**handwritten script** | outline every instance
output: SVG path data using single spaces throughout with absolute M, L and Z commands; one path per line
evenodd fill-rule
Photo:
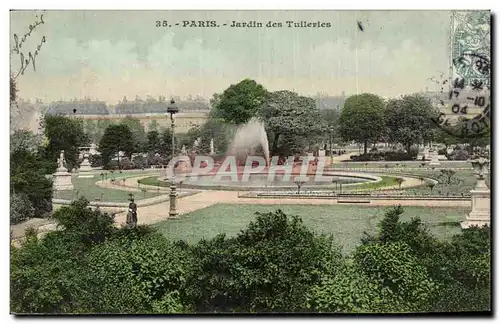
M 25 45 L 26 40 L 30 37 L 33 31 L 40 25 L 45 23 L 43 19 L 43 14 L 39 15 L 41 16 L 36 15 L 37 20 L 33 23 L 28 26 L 29 31 L 24 34 L 21 38 L 16 34 L 13 35 L 15 44 L 13 50 L 14 53 L 18 55 L 21 62 L 21 66 L 14 78 L 15 80 L 19 75 L 23 75 L 25 71 L 31 63 L 34 72 L 36 70 L 36 58 L 42 48 L 43 45 L 46 41 L 46 37 L 42 35 L 42 37 L 34 52 L 29 51 L 27 55 L 22 52 L 23 45 Z

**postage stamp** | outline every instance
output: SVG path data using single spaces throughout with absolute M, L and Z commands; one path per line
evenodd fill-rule
M 491 94 L 491 36 L 490 11 L 453 11 L 451 15 L 450 30 L 450 82 L 442 82 L 449 85 L 448 97 L 441 99 L 440 105 L 440 115 L 434 121 L 441 129 L 454 136 L 461 138 L 469 138 L 482 136 L 490 127 Z

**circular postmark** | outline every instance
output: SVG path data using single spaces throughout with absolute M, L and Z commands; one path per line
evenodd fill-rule
M 451 43 L 451 80 L 449 93 L 442 97 L 439 104 L 439 116 L 433 120 L 442 130 L 455 137 L 466 139 L 483 136 L 489 131 L 490 125 L 491 104 L 490 89 L 491 70 L 490 51 L 491 47 L 490 36 L 490 11 L 461 11 L 453 13 L 451 28 L 452 34 Z

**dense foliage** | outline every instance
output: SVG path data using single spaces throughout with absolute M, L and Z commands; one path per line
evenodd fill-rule
M 313 139 L 315 134 L 318 134 L 323 131 L 320 114 L 313 99 L 311 98 L 300 96 L 296 93 L 289 91 L 277 91 L 272 93 L 259 110 L 259 116 L 264 122 L 269 139 L 271 154 L 276 155 L 290 156 L 292 154 L 301 153 L 305 151 L 309 144 L 309 140 Z
M 385 119 L 389 134 L 389 141 L 396 143 L 401 143 L 406 149 L 408 153 L 412 145 L 428 143 L 432 138 L 434 134 L 433 130 L 436 126 L 432 121 L 433 118 L 437 118 L 438 112 L 433 107 L 430 100 L 420 95 L 408 95 L 401 98 L 389 100 L 385 112 Z
M 385 125 L 384 112 L 385 108 L 384 101 L 379 97 L 373 94 L 364 93 L 359 95 L 353 95 L 347 99 L 341 112 L 339 123 L 339 130 L 343 139 L 347 141 L 355 141 L 364 145 L 364 154 L 367 154 L 367 149 L 368 143 L 372 143 L 378 141 L 381 137 L 385 129 Z
M 34 152 L 23 146 L 12 151 L 10 155 L 10 188 L 12 194 L 22 194 L 24 198 L 16 197 L 11 206 L 11 219 L 14 223 L 27 218 L 31 216 L 36 217 L 44 217 L 48 215 L 52 209 L 52 181 L 45 176 L 46 170 L 51 167 L 51 163 L 44 159 L 38 152 Z M 27 198 L 34 209 L 33 213 L 29 213 L 23 216 L 16 213 L 26 208 L 31 209 L 27 206 L 23 207 L 19 206 L 20 200 Z
M 48 160 L 55 161 L 59 158 L 60 153 L 63 149 L 67 169 L 70 170 L 79 166 L 77 164 L 79 153 L 79 147 L 89 145 L 89 139 L 84 131 L 83 121 L 59 115 L 50 115 L 46 114 L 44 120 L 45 135 L 48 140 L 48 144 L 45 150 L 45 155 Z
M 279 211 L 261 214 L 235 237 L 220 236 L 191 245 L 183 242 L 172 242 L 149 227 L 141 226 L 133 229 L 113 227 L 113 216 L 89 208 L 86 200 L 82 199 L 57 211 L 54 216 L 60 223 L 59 229 L 40 239 L 33 234 L 28 236 L 23 246 L 11 249 L 11 310 L 16 313 L 130 313 L 255 312 L 435 312 L 490 311 L 490 237 L 488 228 L 474 228 L 465 230 L 450 242 L 436 240 L 417 218 L 405 223 L 401 221 L 402 208 L 390 209 L 375 233 L 365 235 L 357 249 L 350 255 L 342 256 L 339 247 L 332 243 L 333 238 L 315 234 L 305 227 L 298 217 L 290 217 Z
M 109 168 L 109 164 L 114 157 L 119 154 L 120 150 L 124 152 L 125 156 L 131 157 L 131 155 L 134 151 L 135 145 L 133 135 L 129 127 L 123 124 L 117 125 L 110 125 L 106 130 L 99 144 L 99 150 L 101 153 L 102 158 L 102 162 L 105 168 Z M 119 164 L 119 155 L 118 157 L 118 166 Z
M 213 102 L 212 107 L 218 118 L 222 118 L 225 122 L 233 124 L 244 124 L 257 114 L 257 111 L 267 98 L 268 94 L 267 90 L 264 87 L 253 80 L 245 79 L 238 83 L 230 86 Z

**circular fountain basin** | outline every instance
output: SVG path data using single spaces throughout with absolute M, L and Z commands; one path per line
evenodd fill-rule
M 304 176 L 293 174 L 287 177 L 282 174 L 276 174 L 270 177 L 267 173 L 252 173 L 245 176 L 240 173 L 226 173 L 222 176 L 217 176 L 213 174 L 198 175 L 194 174 L 190 174 L 178 175 L 177 181 L 182 181 L 182 186 L 193 188 L 206 189 L 214 188 L 232 190 L 253 190 L 261 188 L 271 188 L 280 189 L 297 188 L 297 182 L 302 182 L 301 186 L 305 188 L 318 188 L 327 189 L 338 188 L 339 185 L 346 186 L 350 186 L 368 182 L 378 182 L 382 180 L 381 178 L 373 175 L 360 173 L 332 172 L 317 178 L 315 174 Z M 168 182 L 164 177 L 159 181 Z

